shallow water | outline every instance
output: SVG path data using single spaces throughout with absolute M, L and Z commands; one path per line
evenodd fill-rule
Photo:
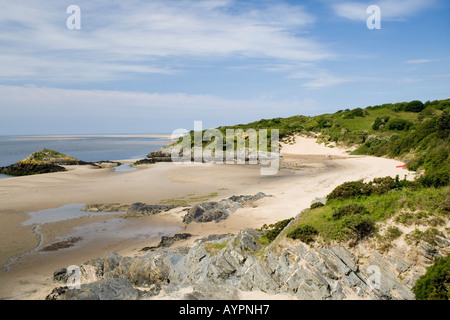
M 126 172 L 135 170 L 137 169 L 136 167 L 132 167 L 130 163 L 127 163 L 123 164 L 119 165 L 121 166 L 114 167 L 114 172 L 118 172 L 118 173 L 122 172 Z
M 119 212 L 102 212 L 96 213 L 81 211 L 81 208 L 86 204 L 73 203 L 62 206 L 58 208 L 48 209 L 33 212 L 29 212 L 30 218 L 22 223 L 24 226 L 36 224 L 39 225 L 47 223 L 67 220 L 77 218 L 84 216 L 99 215 L 116 214 Z
M 61 136 L 49 136 L 42 140 L 32 136 L 0 136 L 0 166 L 7 166 L 23 159 L 31 154 L 31 153 L 45 148 L 58 151 L 81 160 L 89 162 L 125 159 L 136 159 L 145 158 L 147 154 L 160 148 L 170 142 L 163 138 L 153 137 L 142 137 L 128 136 L 118 137 L 113 135 L 109 136 L 79 136 L 68 139 Z

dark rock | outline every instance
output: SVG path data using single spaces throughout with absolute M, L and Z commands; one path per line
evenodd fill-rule
M 206 202 L 200 203 L 191 208 L 187 214 L 183 218 L 183 222 L 187 223 L 196 222 L 208 222 L 213 221 L 218 222 L 227 218 L 229 214 L 234 212 L 238 209 L 243 207 L 243 204 L 261 199 L 267 196 L 261 192 L 253 196 L 233 196 L 227 199 L 222 200 L 218 202 Z
M 193 234 L 186 233 L 182 233 L 180 234 L 176 234 L 172 236 L 162 236 L 161 239 L 160 243 L 156 246 L 152 247 L 146 247 L 140 250 L 143 251 L 147 251 L 157 249 L 161 247 L 169 247 L 173 244 L 178 241 L 189 239 L 192 235 Z
M 31 164 L 17 163 L 4 167 L 0 167 L 0 173 L 7 175 L 17 176 L 21 176 L 39 174 L 58 172 L 67 171 L 65 168 L 59 165 L 51 164 Z
M 249 195 L 246 195 L 232 196 L 228 199 L 234 202 L 237 202 L 242 204 L 250 202 L 256 201 L 268 196 L 263 193 L 264 192 L 260 192 L 253 196 Z
M 53 275 L 53 281 L 59 283 L 67 283 L 68 277 L 69 277 L 67 273 L 67 269 L 66 268 L 62 268 L 57 270 L 56 270 Z
M 233 234 L 230 233 L 226 233 L 228 234 L 215 234 L 209 235 L 200 239 L 195 240 L 195 242 L 202 242 L 215 241 L 220 240 L 229 236 Z
M 126 216 L 131 217 L 135 217 L 152 215 L 170 210 L 176 207 L 175 205 L 150 205 L 143 203 L 134 203 L 128 208 L 126 212 Z
M 445 248 L 450 246 L 450 240 L 444 237 L 442 237 L 438 235 L 435 236 L 435 241 L 437 245 L 441 248 Z
M 141 292 L 133 287 L 131 283 L 128 279 L 120 278 L 114 279 L 102 279 L 96 282 L 81 285 L 79 289 L 70 289 L 67 287 L 63 287 L 55 288 L 46 298 L 46 300 L 135 300 L 140 298 Z

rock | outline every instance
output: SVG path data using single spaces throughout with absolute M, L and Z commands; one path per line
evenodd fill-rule
M 221 240 L 233 234 L 229 233 L 227 234 L 212 234 L 207 236 L 200 239 L 196 239 L 195 242 L 203 242 L 214 241 Z
M 176 207 L 175 205 L 150 205 L 142 203 L 134 203 L 128 208 L 126 212 L 126 216 L 131 217 L 136 217 L 152 215 L 170 210 Z
M 34 152 L 24 159 L 6 167 L 0 167 L 0 173 L 8 175 L 19 176 L 39 174 L 68 171 L 62 166 L 69 165 L 87 165 L 91 164 L 52 150 L 44 149 L 40 151 Z
M 440 257 L 442 256 L 437 249 L 437 248 L 430 244 L 424 241 L 420 241 L 420 247 L 425 255 L 428 259 L 432 259 L 435 257 Z
M 61 283 L 67 283 L 67 282 L 69 275 L 67 274 L 67 270 L 66 268 L 62 268 L 55 271 L 52 278 L 54 282 Z
M 450 240 L 444 237 L 442 237 L 438 235 L 435 236 L 435 241 L 437 245 L 441 248 L 446 248 L 450 246 Z
M 146 247 L 142 249 L 141 250 L 141 251 L 145 251 L 154 250 L 163 247 L 169 247 L 175 243 L 175 242 L 188 239 L 192 236 L 192 234 L 186 233 L 182 233 L 180 234 L 176 234 L 172 236 L 162 236 L 161 239 L 160 243 L 156 246 L 152 247 Z
M 159 162 L 172 162 L 171 152 L 166 152 L 162 150 L 159 150 L 148 154 L 146 159 L 142 159 L 135 162 L 134 165 L 149 164 L 151 164 Z
M 260 199 L 267 196 L 261 192 L 253 196 L 233 196 L 227 199 L 222 200 L 218 202 L 206 202 L 200 203 L 192 207 L 188 212 L 183 218 L 183 222 L 187 223 L 196 222 L 208 222 L 213 221 L 218 222 L 227 218 L 229 214 L 234 212 L 238 209 L 243 207 L 243 203 L 252 202 Z
M 140 298 L 142 294 L 139 290 L 134 288 L 129 280 L 122 278 L 115 279 L 101 279 L 100 281 L 81 285 L 79 289 L 70 289 L 67 287 L 63 287 L 55 288 L 46 298 L 46 300 L 135 300 Z
M 260 192 L 253 196 L 249 195 L 232 196 L 228 199 L 234 202 L 237 202 L 242 204 L 250 202 L 256 201 L 268 196 L 263 193 L 264 192 Z
M 382 254 L 377 251 L 367 241 L 355 247 L 337 244 L 312 246 L 299 241 L 282 238 L 264 248 L 260 242 L 261 232 L 253 229 L 244 229 L 233 235 L 212 235 L 199 240 L 191 247 L 165 247 L 180 239 L 187 239 L 190 234 L 180 234 L 162 239 L 158 248 L 142 256 L 126 257 L 110 252 L 105 257 L 90 261 L 80 266 L 84 293 L 73 290 L 69 293 L 65 287 L 56 288 L 47 298 L 52 299 L 100 299 L 116 297 L 120 299 L 134 297 L 140 299 L 157 294 L 161 291 L 165 297 L 172 297 L 188 299 L 239 299 L 238 290 L 265 292 L 271 294 L 288 294 L 300 299 L 368 299 L 372 300 L 387 299 L 409 300 L 414 298 L 411 288 L 419 277 L 423 275 L 431 262 L 423 262 L 421 258 L 444 255 L 447 251 L 423 242 L 418 245 L 396 247 Z M 54 272 L 55 281 L 63 282 L 65 278 L 63 268 Z M 135 290 L 133 286 L 149 288 L 147 292 Z M 103 282 L 108 279 L 124 282 Z
M 16 176 L 21 176 L 39 174 L 58 172 L 67 171 L 65 168 L 59 165 L 51 164 L 31 164 L 17 163 L 6 167 L 0 167 L 0 173 L 2 174 Z

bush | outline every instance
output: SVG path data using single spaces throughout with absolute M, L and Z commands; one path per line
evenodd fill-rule
M 446 111 L 444 111 L 439 117 L 436 122 L 437 131 L 438 137 L 442 138 L 443 139 L 447 139 L 449 138 L 450 130 L 450 113 Z
M 395 180 L 389 176 L 381 178 L 374 178 L 372 182 L 370 183 L 371 189 L 370 187 L 371 194 L 375 194 L 380 195 L 386 193 L 391 190 L 397 187 L 400 182 L 398 177 L 397 175 L 396 180 Z
M 369 217 L 365 217 L 361 215 L 358 215 L 353 217 L 346 217 L 346 221 L 344 222 L 344 226 L 350 230 L 355 241 L 356 242 L 365 238 L 373 235 L 375 231 L 375 224 Z
M 289 218 L 291 219 L 287 219 L 280 221 L 279 221 L 274 224 L 268 225 L 270 226 L 264 225 L 262 229 L 267 229 L 267 232 L 263 235 L 270 241 L 268 242 L 272 242 L 281 232 L 293 219 L 294 218 Z
M 410 112 L 421 112 L 425 107 L 425 106 L 422 102 L 418 100 L 415 100 L 408 103 L 405 108 L 405 111 Z
M 351 112 L 351 115 L 360 117 L 364 117 L 364 110 L 361 108 L 355 108 L 357 109 L 353 109 Z
M 391 241 L 398 238 L 402 235 L 402 231 L 398 228 L 394 226 L 389 226 L 386 231 L 386 238 Z
M 288 233 L 287 237 L 297 240 L 297 239 L 303 242 L 308 243 L 314 241 L 314 237 L 318 234 L 318 231 L 313 227 L 309 225 L 299 225 Z
M 369 193 L 364 182 L 360 180 L 361 181 L 356 181 L 346 182 L 336 187 L 331 193 L 327 195 L 327 200 L 334 199 L 344 199 L 359 196 L 365 193 Z
M 433 266 L 429 267 L 424 275 L 419 278 L 412 289 L 414 293 L 417 300 L 450 300 L 450 256 L 445 257 L 437 259 Z
M 324 206 L 325 205 L 321 202 L 314 202 L 316 203 L 312 203 L 310 206 L 310 209 L 313 209 Z
M 362 180 L 359 181 L 345 182 L 334 189 L 331 193 L 327 195 L 327 200 L 336 199 L 345 199 L 360 196 L 374 194 L 380 195 L 385 193 L 395 188 L 401 187 L 409 185 L 408 181 L 400 181 L 397 175 L 395 180 L 389 176 L 381 178 L 374 178 L 374 180 L 365 184 Z
M 347 205 L 334 209 L 332 216 L 333 219 L 339 219 L 345 216 L 360 215 L 367 214 L 369 213 L 366 207 L 362 205 L 354 204 L 349 204 L 351 205 Z
M 389 130 L 404 131 L 408 131 L 413 125 L 413 123 L 407 120 L 398 118 L 390 121 L 387 125 L 387 129 Z
M 377 117 L 372 125 L 372 129 L 375 130 L 379 130 L 380 126 L 384 124 L 383 120 L 379 117 Z

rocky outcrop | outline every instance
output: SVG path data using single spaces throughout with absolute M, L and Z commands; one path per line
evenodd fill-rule
M 135 162 L 134 165 L 149 164 L 151 164 L 159 162 L 172 162 L 172 158 L 170 152 L 166 152 L 162 150 L 159 150 L 148 154 L 146 159 L 142 159 Z
M 189 239 L 192 235 L 193 234 L 185 233 L 179 233 L 181 234 L 176 234 L 172 236 L 162 236 L 160 242 L 157 246 L 149 247 L 145 247 L 140 251 L 146 251 L 153 250 L 164 247 L 169 247 L 173 245 L 176 242 Z
M 218 202 L 206 202 L 200 203 L 190 208 L 188 213 L 183 217 L 183 222 L 187 223 L 196 222 L 208 222 L 213 221 L 218 222 L 227 218 L 229 214 L 236 211 L 237 209 L 242 208 L 245 203 L 256 201 L 268 196 L 261 192 L 253 196 L 247 195 L 233 196 L 227 199 L 222 200 Z
M 128 208 L 126 212 L 126 216 L 129 217 L 136 217 L 152 215 L 170 210 L 176 207 L 175 205 L 150 205 L 143 203 L 135 203 L 128 207 Z
M 63 287 L 55 288 L 46 298 L 46 300 L 135 300 L 143 297 L 144 293 L 139 290 L 134 288 L 128 279 L 121 278 L 117 278 L 115 279 L 101 279 L 100 281 L 81 285 L 79 289 L 75 288 L 71 289 L 67 287 Z
M 415 282 L 433 262 L 433 257 L 449 255 L 448 238 L 441 237 L 439 244 L 435 246 L 422 241 L 417 244 L 396 246 L 385 253 L 380 253 L 371 246 L 371 241 L 361 242 L 353 248 L 342 245 L 318 245 L 314 246 L 280 236 L 269 246 L 264 247 L 260 239 L 262 232 L 246 228 L 234 235 L 226 235 L 214 236 L 200 240 L 192 247 L 160 248 L 142 256 L 130 257 L 123 257 L 115 253 L 109 253 L 104 257 L 87 262 L 80 266 L 81 283 L 90 283 L 84 292 L 74 290 L 69 293 L 64 287 L 56 288 L 47 298 L 52 299 L 117 298 L 149 298 L 158 294 L 186 299 L 239 299 L 239 291 L 260 291 L 271 294 L 287 294 L 300 299 L 399 299 L 406 300 L 415 299 L 411 289 Z M 148 288 L 145 292 L 138 293 L 131 290 L 130 284 L 135 287 Z M 64 272 L 60 270 L 55 273 L 55 280 L 64 280 Z M 124 293 L 111 293 L 119 287 L 124 286 Z M 118 284 L 112 285 L 111 279 L 124 279 Z M 187 294 L 180 294 L 182 288 L 189 289 Z M 106 292 L 103 296 L 97 292 Z
M 51 164 L 36 164 L 20 163 L 16 163 L 5 167 L 0 167 L 0 173 L 2 174 L 14 176 L 22 176 L 27 175 L 40 174 L 58 172 L 67 171 L 65 168 L 59 165 Z
M 0 173 L 8 175 L 17 176 L 40 174 L 67 171 L 63 166 L 74 165 L 95 165 L 92 163 L 86 162 L 52 150 L 44 149 L 40 151 L 34 152 L 24 159 L 6 167 L 0 167 Z

